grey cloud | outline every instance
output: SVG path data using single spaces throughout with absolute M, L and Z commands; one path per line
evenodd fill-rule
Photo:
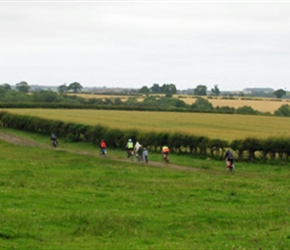
M 84 85 L 111 85 L 118 86 L 122 83 L 127 84 L 134 82 L 150 85 L 154 82 L 173 82 L 180 88 L 186 88 L 188 84 L 193 85 L 202 82 L 210 85 L 218 83 L 224 88 L 241 89 L 246 84 L 262 83 L 275 84 L 279 81 L 286 81 L 289 64 L 289 48 L 290 36 L 288 25 L 290 21 L 290 3 L 280 3 L 240 2 L 236 3 L 222 2 L 194 2 L 188 3 L 144 2 L 140 3 L 126 2 L 114 3 L 110 2 L 72 3 L 32 2 L 30 3 L 0 3 L 0 30 L 3 35 L 0 39 L 2 45 L 0 52 L 5 62 L 0 64 L 4 71 L 2 82 L 9 82 L 24 78 L 28 81 L 46 84 L 59 82 L 61 83 L 74 77 Z M 15 75 L 10 72 L 12 66 L 19 69 Z

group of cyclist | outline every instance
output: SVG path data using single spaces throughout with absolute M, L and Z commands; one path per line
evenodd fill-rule
M 135 155 L 137 160 L 140 161 L 145 161 L 147 164 L 148 162 L 148 151 L 146 147 L 144 147 L 137 141 L 135 145 L 134 144 L 132 140 L 133 139 L 129 139 L 126 145 L 127 153 L 127 158 L 133 157 Z M 233 171 L 235 167 L 234 164 L 234 158 L 232 152 L 229 150 L 227 150 L 225 155 L 224 158 L 224 159 L 226 163 L 227 170 L 232 171 Z M 163 156 L 163 160 L 167 163 L 169 163 L 169 156 L 170 150 L 168 146 L 164 145 L 162 148 L 161 152 Z
M 134 144 L 132 140 L 133 139 L 129 139 L 125 147 L 127 151 L 127 158 L 136 157 L 135 159 L 140 162 L 142 161 L 148 163 L 149 159 L 148 158 L 148 151 L 146 147 L 141 145 L 138 141 Z
M 128 139 L 127 143 L 126 143 L 125 147 L 127 151 L 127 156 L 128 160 L 130 158 L 137 160 L 139 162 L 143 162 L 148 163 L 149 161 L 149 156 L 148 149 L 140 144 L 137 140 L 134 146 L 132 139 Z M 168 146 L 163 146 L 162 149 L 161 153 L 162 153 L 164 161 L 168 163 L 169 161 L 169 154 L 170 150 Z M 100 151 L 101 155 L 106 156 L 107 152 L 107 146 L 104 140 L 102 139 L 101 138 L 100 145 Z
M 127 153 L 127 158 L 134 158 L 134 155 L 136 160 L 140 162 L 142 161 L 148 163 L 149 161 L 148 156 L 148 152 L 147 148 L 141 145 L 138 141 L 134 144 L 132 140 L 133 139 L 128 139 L 128 141 L 125 147 L 126 147 Z M 226 163 L 226 167 L 228 171 L 233 171 L 235 167 L 234 164 L 234 158 L 232 152 L 229 150 L 227 150 L 224 159 Z M 170 150 L 168 146 L 164 145 L 162 148 L 161 152 L 163 157 L 163 160 L 167 163 L 169 163 L 169 156 Z M 107 147 L 106 143 L 102 138 L 100 141 L 100 153 L 103 157 L 107 155 Z M 57 147 L 58 143 L 57 138 L 52 132 L 51 137 L 51 143 L 53 147 Z

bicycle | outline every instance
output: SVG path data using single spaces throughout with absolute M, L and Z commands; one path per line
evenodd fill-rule
M 127 149 L 127 158 L 130 159 L 130 157 L 133 161 L 134 160 L 134 156 L 133 158 L 134 154 L 133 149 Z
M 107 152 L 105 148 L 101 148 L 100 151 L 100 155 L 102 156 L 106 156 L 107 154 Z
M 233 162 L 228 162 L 226 166 L 226 171 L 228 171 L 233 172 L 235 168 L 235 164 L 234 166 Z
M 163 153 L 163 160 L 167 163 L 169 163 L 169 158 L 168 153 Z
M 51 146 L 54 148 L 56 148 L 58 144 L 58 141 L 56 140 L 51 140 Z

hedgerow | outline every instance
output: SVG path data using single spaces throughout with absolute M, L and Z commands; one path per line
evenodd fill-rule
M 154 132 L 138 130 L 129 130 L 113 129 L 98 125 L 93 126 L 76 123 L 53 120 L 30 116 L 17 115 L 4 111 L 0 111 L 0 125 L 5 128 L 10 128 L 47 135 L 53 133 L 67 141 L 76 142 L 81 141 L 96 144 L 103 138 L 111 148 L 124 148 L 129 137 L 134 141 L 139 141 L 148 148 L 153 151 L 160 151 L 163 145 L 168 145 L 172 152 L 183 154 L 199 155 L 205 157 L 210 157 L 222 160 L 225 150 L 230 149 L 236 153 L 238 161 L 255 161 L 259 160 L 268 161 L 273 161 L 277 159 L 281 161 L 288 161 L 290 154 L 290 138 L 284 137 L 272 137 L 264 139 L 259 139 L 252 137 L 248 137 L 244 139 L 233 140 L 232 142 L 224 140 L 212 138 L 205 136 L 183 134 L 179 132 Z

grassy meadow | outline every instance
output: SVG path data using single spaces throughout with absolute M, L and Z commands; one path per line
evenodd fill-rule
M 74 122 L 83 124 L 94 125 L 98 124 L 113 128 L 128 129 L 134 129 L 146 131 L 155 131 L 180 132 L 185 134 L 202 135 L 212 138 L 224 139 L 230 141 L 236 139 L 243 139 L 247 137 L 255 137 L 259 139 L 263 139 L 272 136 L 290 136 L 290 119 L 286 117 L 262 116 L 247 115 L 221 114 L 191 113 L 169 112 L 126 111 L 106 110 L 78 110 L 56 109 L 4 109 L 12 113 L 34 116 L 51 119 L 60 120 L 68 122 Z
M 59 149 L 14 145 L 0 141 L 0 146 L 2 154 L 0 168 L 1 179 L 0 184 L 1 205 L 0 224 L 0 249 L 159 249 L 290 249 L 290 216 L 289 167 L 285 166 L 243 164 L 239 164 L 235 173 L 224 172 L 224 162 L 209 161 L 183 156 L 183 164 L 191 167 L 187 169 L 174 168 L 164 165 L 156 166 L 150 163 L 147 165 L 126 161 L 124 152 L 108 150 L 108 157 L 104 158 L 100 157 L 97 148 L 83 143 L 67 143 L 60 141 Z M 49 138 L 39 135 L 10 130 L 1 129 L 0 133 L 8 133 L 37 142 L 41 146 L 49 146 Z M 180 158 L 172 157 L 172 164 L 180 164 Z M 156 155 L 150 155 L 150 159 L 161 159 Z

